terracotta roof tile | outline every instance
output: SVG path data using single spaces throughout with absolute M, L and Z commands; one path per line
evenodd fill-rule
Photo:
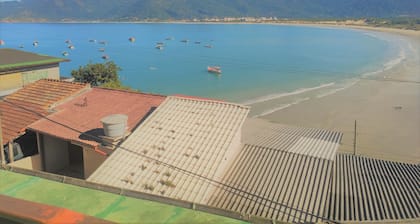
M 27 127 L 29 125 L 44 116 L 49 114 L 49 109 L 55 105 L 64 101 L 70 97 L 76 95 L 84 90 L 88 89 L 89 85 L 85 84 L 66 82 L 55 80 L 43 79 L 31 84 L 4 98 L 0 103 L 0 107 L 3 136 L 3 143 L 6 143 L 22 134 Z
M 30 129 L 61 138 L 93 146 L 96 146 L 100 144 L 98 140 L 89 136 L 100 136 L 104 135 L 100 120 L 104 117 L 113 114 L 124 114 L 128 116 L 128 129 L 131 130 L 152 110 L 158 106 L 164 101 L 165 96 L 124 91 L 99 88 L 92 88 L 90 91 L 86 92 L 71 100 L 55 108 L 56 112 L 48 116 L 47 119 L 42 119 L 29 126 Z M 85 133 L 89 135 L 82 135 L 79 133 Z

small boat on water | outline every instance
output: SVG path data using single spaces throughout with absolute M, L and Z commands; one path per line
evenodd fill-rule
M 213 48 L 213 46 L 209 44 L 204 46 L 207 48 Z
M 209 73 L 220 74 L 222 73 L 221 67 L 219 66 L 209 66 L 208 65 L 207 70 Z
M 101 41 L 98 43 L 105 45 L 108 43 L 105 41 Z
M 101 52 L 104 52 L 105 50 L 105 48 L 99 48 L 100 53 Z
M 71 40 L 68 39 L 66 40 L 65 41 L 66 44 L 71 44 Z
M 195 41 L 195 44 L 201 44 L 201 42 L 199 41 Z
M 33 46 L 36 47 L 38 46 L 39 42 L 37 41 L 33 41 Z
M 89 42 L 94 43 L 96 43 L 96 40 L 94 39 L 90 39 Z
M 188 39 L 184 39 L 182 40 L 181 41 L 181 42 L 186 43 L 190 42 L 189 41 Z
M 67 47 L 71 50 L 74 50 L 76 48 L 72 45 L 70 45 Z
M 104 56 L 103 54 L 101 58 L 105 60 L 108 60 L 110 57 L 108 55 L 104 54 Z
M 135 42 L 136 41 L 135 37 L 129 37 L 128 41 L 129 40 L 131 42 Z
M 0 46 L 5 45 L 5 41 L 4 40 L 0 40 Z
M 64 51 L 62 53 L 63 56 L 68 56 L 70 54 L 68 52 Z
M 20 48 L 24 48 L 24 45 L 22 44 L 18 47 Z
M 158 44 L 154 47 L 157 49 L 162 50 L 164 49 L 164 45 L 162 44 Z
M 174 37 L 168 37 L 166 38 L 164 39 L 166 40 L 174 40 Z

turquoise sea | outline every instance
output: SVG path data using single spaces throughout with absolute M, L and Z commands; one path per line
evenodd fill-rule
M 333 93 L 349 85 L 362 76 L 372 74 L 389 68 L 404 60 L 404 52 L 397 39 L 383 34 L 358 30 L 296 26 L 251 24 L 165 24 L 109 23 L 31 23 L 27 24 L 4 23 L 0 25 L 0 37 L 6 44 L 0 47 L 21 49 L 27 51 L 67 58 L 72 61 L 61 64 L 61 75 L 70 76 L 70 71 L 90 62 L 104 62 L 101 56 L 105 54 L 123 69 L 120 73 L 123 83 L 144 92 L 150 92 L 164 94 L 183 94 L 222 99 L 251 105 L 262 104 L 271 101 L 260 113 L 265 113 L 309 99 L 305 94 L 316 90 L 319 97 Z M 207 65 L 216 65 L 221 66 L 223 73 L 219 76 L 207 72 Z M 154 48 L 158 42 L 164 43 L 164 49 L 160 50 Z M 67 39 L 74 46 L 74 50 L 68 49 Z M 136 42 L 130 42 L 128 37 L 135 37 Z M 70 54 L 66 57 L 61 54 L 64 50 Z M 34 47 L 32 41 L 38 41 L 38 46 Z M 104 48 L 104 52 L 100 52 L 99 48 Z M 180 40 L 188 40 L 187 44 Z

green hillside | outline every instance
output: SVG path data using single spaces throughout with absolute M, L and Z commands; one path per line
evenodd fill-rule
M 420 0 L 100 0 L 36 0 L 0 1 L 0 19 L 27 19 L 63 20 L 67 19 L 74 20 L 123 20 L 152 18 L 157 19 L 181 19 L 248 16 L 252 17 L 271 16 L 281 18 L 292 18 L 313 19 L 374 17 L 378 18 L 401 17 L 420 17 Z

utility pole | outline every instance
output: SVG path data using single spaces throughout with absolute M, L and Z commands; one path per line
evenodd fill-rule
M 357 120 L 355 120 L 354 123 L 354 138 L 353 147 L 354 155 L 356 155 L 356 146 L 357 138 L 356 140 L 357 136 Z
M 2 119 L 2 115 L 0 111 L 0 167 L 6 164 L 4 151 L 3 142 L 2 123 L 1 120 Z

